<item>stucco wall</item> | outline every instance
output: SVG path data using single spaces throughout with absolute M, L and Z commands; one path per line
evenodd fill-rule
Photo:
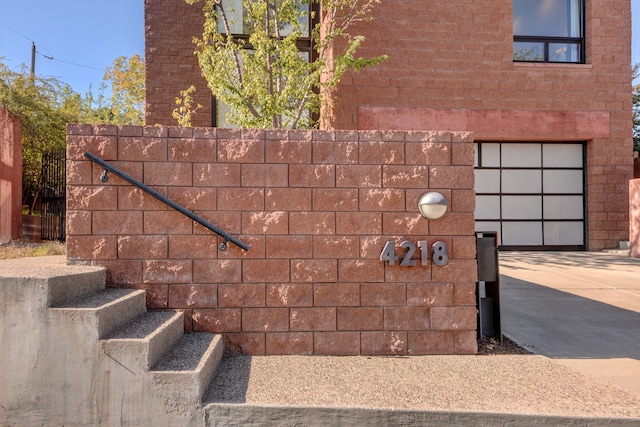
M 629 206 L 630 214 L 630 256 L 640 258 L 640 178 L 630 180 L 629 185 L 629 192 L 630 202 Z
M 21 239 L 22 192 L 22 149 L 20 120 L 4 109 L 0 108 L 0 244 L 13 240 Z
M 149 309 L 177 309 L 186 312 L 186 329 L 224 334 L 227 352 L 250 354 L 330 354 L 334 355 L 476 353 L 476 272 L 474 225 L 473 139 L 470 133 L 440 132 L 273 131 L 198 128 L 68 125 L 67 256 L 71 263 L 94 262 L 107 267 L 110 285 L 147 289 Z M 246 252 L 231 244 L 226 252 L 218 251 L 219 237 L 111 174 L 107 183 L 100 183 L 101 168 L 83 157 L 86 150 L 104 159 L 250 245 Z M 379 259 L 387 240 L 395 242 L 396 254 L 402 258 L 401 241 L 446 242 L 450 262 L 445 266 L 432 265 L 430 249 L 423 266 L 419 249 L 414 255 L 416 267 L 391 266 Z M 449 200 L 449 212 L 439 220 L 427 221 L 416 211 L 419 198 L 428 190 L 439 191 Z

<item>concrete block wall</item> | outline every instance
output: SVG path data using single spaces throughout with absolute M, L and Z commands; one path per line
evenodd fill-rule
M 227 352 L 256 355 L 275 354 L 379 355 L 432 354 L 468 354 L 477 352 L 475 283 L 477 278 L 473 212 L 475 205 L 473 170 L 473 136 L 469 133 L 441 132 L 398 132 L 238 130 L 199 128 L 69 125 L 67 141 L 67 256 L 70 263 L 94 263 L 107 267 L 109 285 L 146 289 L 148 308 L 185 311 L 185 329 L 223 334 Z M 101 168 L 84 157 L 85 150 L 95 154 L 250 245 L 246 252 L 230 243 L 228 251 L 217 250 L 222 238 L 111 174 L 107 183 L 100 182 Z M 417 250 L 415 267 L 391 266 L 379 258 L 386 241 L 395 243 L 396 255 L 402 257 L 401 241 L 445 242 L 448 246 L 449 265 L 438 267 L 431 262 L 431 250 L 424 266 Z M 418 199 L 427 191 L 439 191 L 449 200 L 449 212 L 439 220 L 427 221 L 417 212 Z
M 390 59 L 377 67 L 346 74 L 337 90 L 338 104 L 331 110 L 322 112 L 324 127 L 328 129 L 368 129 L 362 107 L 376 108 L 425 109 L 432 112 L 433 120 L 415 119 L 408 128 L 385 112 L 383 126 L 375 129 L 428 130 L 462 130 L 457 116 L 471 114 L 486 118 L 484 125 L 491 131 L 482 135 L 484 141 L 539 141 L 550 124 L 563 130 L 550 141 L 587 141 L 587 241 L 589 250 L 618 247 L 619 241 L 628 240 L 628 180 L 632 177 L 631 18 L 630 0 L 585 0 L 585 20 L 586 64 L 513 63 L 513 2 L 501 0 L 490 1 L 388 0 L 374 7 L 374 21 L 354 28 L 354 34 L 363 34 L 367 38 L 357 53 L 367 57 L 386 54 Z M 211 126 L 211 101 L 193 54 L 192 35 L 200 35 L 202 24 L 199 6 L 168 0 L 146 0 L 147 114 L 147 124 L 176 124 L 170 115 L 180 90 L 194 83 L 198 89 L 198 100 L 205 108 L 197 114 L 195 125 Z M 605 116 L 606 134 L 583 127 L 575 128 L 574 112 Z M 476 134 L 476 140 L 482 140 L 476 128 L 468 128 Z

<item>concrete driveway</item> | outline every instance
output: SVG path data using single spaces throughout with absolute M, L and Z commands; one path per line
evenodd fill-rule
M 619 254 L 586 252 L 500 252 L 500 303 L 503 334 L 534 353 L 544 355 L 585 374 L 614 384 L 640 394 L 640 260 Z

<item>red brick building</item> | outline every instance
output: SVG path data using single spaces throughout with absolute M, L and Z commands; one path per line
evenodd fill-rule
M 472 131 L 476 142 L 476 229 L 498 231 L 503 248 L 599 249 L 617 247 L 619 241 L 628 240 L 628 181 L 632 176 L 631 71 L 631 15 L 630 0 L 561 0 L 525 2 L 521 0 L 461 1 L 409 0 L 383 2 L 375 10 L 375 22 L 358 29 L 367 39 L 360 52 L 364 56 L 387 54 L 390 60 L 377 67 L 347 75 L 338 89 L 339 106 L 323 113 L 332 129 L 375 129 Z M 206 107 L 195 118 L 195 126 L 212 126 L 211 99 L 193 53 L 192 37 L 200 35 L 202 20 L 199 8 L 177 0 L 150 0 L 146 1 L 147 124 L 176 124 L 170 115 L 180 90 L 194 83 L 198 89 L 196 101 Z

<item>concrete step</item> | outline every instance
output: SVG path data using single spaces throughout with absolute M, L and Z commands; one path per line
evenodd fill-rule
M 80 301 L 73 301 L 50 308 L 53 312 L 66 313 L 68 316 L 81 319 L 95 327 L 99 339 L 105 338 L 110 333 L 128 323 L 136 317 L 146 312 L 146 300 L 145 291 L 141 290 L 123 289 L 105 289 Z
M 213 378 L 223 356 L 223 342 L 221 336 L 208 333 L 193 333 L 184 335 L 177 344 L 164 354 L 151 370 L 153 385 L 156 391 L 164 400 L 165 404 L 173 406 L 179 404 L 171 402 L 178 402 L 185 407 L 195 404 L 199 405 L 205 392 Z
M 134 318 L 131 323 L 115 331 L 100 343 L 106 355 L 114 359 L 134 372 L 143 372 L 149 370 L 167 350 L 173 346 L 180 339 L 184 332 L 183 313 L 170 311 L 151 311 Z
M 100 270 L 69 274 L 65 274 L 49 278 L 49 293 L 48 302 L 51 307 L 59 306 L 65 304 L 70 304 L 78 302 L 106 288 L 106 269 L 100 269 Z

